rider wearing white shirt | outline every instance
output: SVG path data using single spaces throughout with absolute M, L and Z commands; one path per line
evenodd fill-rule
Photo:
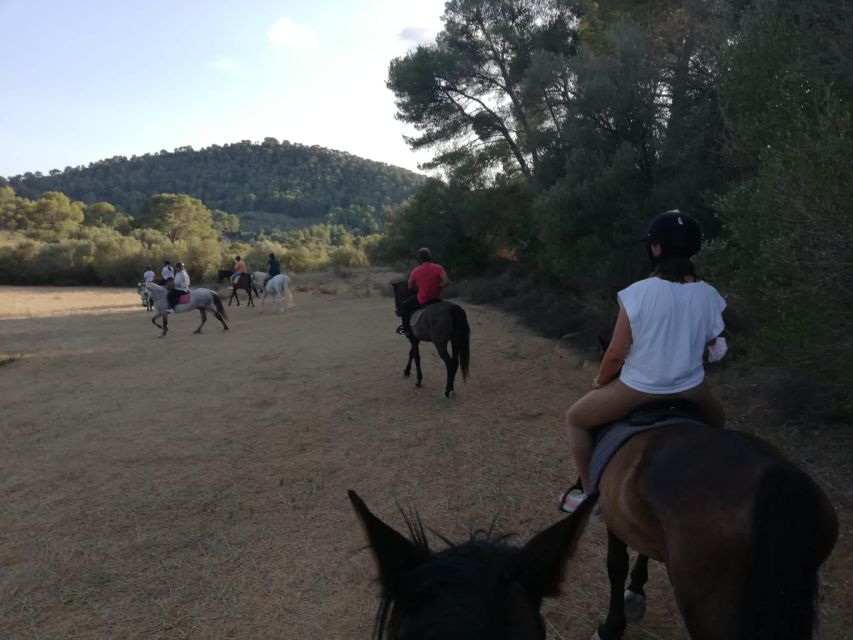
M 153 282 L 155 274 L 150 266 L 146 266 L 146 269 L 143 275 L 144 282 L 146 283 Z
M 177 303 L 178 299 L 189 291 L 190 279 L 181 262 L 176 262 L 175 267 L 175 273 L 172 285 L 167 293 L 167 299 L 169 306 L 167 310 L 168 314 L 174 312 L 174 308 Z
M 174 277 L 174 271 L 169 261 L 165 261 L 164 266 L 161 271 L 161 275 L 164 281 L 168 281 L 169 279 Z
M 722 313 L 727 304 L 714 287 L 698 279 L 691 259 L 701 248 L 701 229 L 695 218 L 676 210 L 657 215 L 647 228 L 646 243 L 653 270 L 651 277 L 635 283 L 618 293 L 619 311 L 612 339 L 592 385 L 593 389 L 576 401 L 566 414 L 573 456 L 583 487 L 583 493 L 568 491 L 561 497 L 561 509 L 573 512 L 590 491 L 589 470 L 593 441 L 590 431 L 597 426 L 625 417 L 642 404 L 661 398 L 681 398 L 695 404 L 704 423 L 721 428 L 725 425 L 724 410 L 706 383 L 703 357 L 706 349 L 715 346 L 724 326 Z

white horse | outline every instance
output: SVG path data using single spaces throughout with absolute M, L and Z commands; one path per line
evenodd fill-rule
M 199 288 L 191 291 L 189 302 L 182 304 L 177 304 L 173 310 L 178 314 L 196 309 L 200 312 L 202 321 L 200 326 L 193 333 L 200 334 L 206 321 L 206 312 L 210 311 L 222 324 L 226 332 L 229 328 L 226 323 L 227 315 L 221 300 L 217 293 L 208 289 Z M 167 288 L 153 283 L 146 283 L 151 299 L 157 312 L 152 319 L 152 323 L 163 330 L 160 337 L 165 337 L 168 330 L 167 323 L 168 314 L 166 313 L 168 309 Z M 162 317 L 164 325 L 157 324 L 157 319 Z
M 152 303 L 148 288 L 146 287 L 145 283 L 138 283 L 138 292 L 140 296 L 142 302 L 142 306 L 146 308 L 146 310 L 151 311 L 153 306 Z
M 270 279 L 266 284 L 261 302 L 262 306 L 267 294 L 273 294 L 274 302 L 280 304 L 280 309 L 283 313 L 287 306 L 293 306 L 294 302 L 290 280 L 288 276 L 284 274 L 279 274 Z

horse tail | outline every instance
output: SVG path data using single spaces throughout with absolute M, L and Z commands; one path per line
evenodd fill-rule
M 816 619 L 815 615 L 818 590 L 818 568 L 822 560 L 820 553 L 825 544 L 824 518 L 820 490 L 803 472 L 790 466 L 778 465 L 767 470 L 759 482 L 753 516 L 752 568 L 749 580 L 747 605 L 743 612 L 743 628 L 740 637 L 758 640 L 811 640 Z
M 470 327 L 467 320 L 467 313 L 458 305 L 451 306 L 452 328 L 451 342 L 454 349 L 454 353 L 458 354 L 463 381 L 467 381 L 469 369 L 470 355 Z
M 218 293 L 212 291 L 213 301 L 218 313 L 226 320 L 230 320 L 219 296 Z

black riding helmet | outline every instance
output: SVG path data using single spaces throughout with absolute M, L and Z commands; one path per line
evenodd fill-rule
M 701 230 L 698 221 L 691 216 L 678 210 L 673 210 L 659 214 L 653 218 L 647 229 L 646 236 L 646 243 L 649 256 L 653 266 L 666 257 L 676 255 L 688 258 L 698 253 L 701 247 Z M 662 250 L 660 256 L 654 258 L 651 247 L 656 244 L 660 245 Z

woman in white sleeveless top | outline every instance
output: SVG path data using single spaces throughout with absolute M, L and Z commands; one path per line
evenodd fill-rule
M 714 287 L 698 279 L 690 257 L 700 250 L 702 233 L 695 219 L 676 210 L 657 215 L 649 225 L 646 241 L 653 268 L 652 276 L 636 283 L 618 293 L 619 311 L 612 339 L 589 392 L 574 403 L 566 415 L 573 455 L 585 492 L 590 485 L 588 470 L 592 444 L 591 429 L 628 416 L 632 410 L 647 402 L 665 397 L 677 397 L 692 401 L 700 408 L 704 422 L 722 428 L 725 420 L 723 409 L 704 381 L 703 357 L 706 347 L 723 346 L 714 343 L 725 327 L 721 316 L 726 304 Z M 565 495 L 561 507 L 571 513 L 586 497 L 584 492 Z

